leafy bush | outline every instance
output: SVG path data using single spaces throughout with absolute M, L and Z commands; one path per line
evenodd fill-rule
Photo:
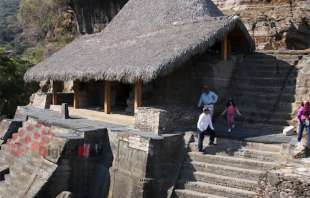
M 34 91 L 38 87 L 34 84 L 26 84 L 23 80 L 23 76 L 26 71 L 31 65 L 28 61 L 23 60 L 17 57 L 10 57 L 6 55 L 4 50 L 0 48 L 0 115 L 4 115 L 8 117 L 12 117 L 14 115 L 17 105 L 26 105 L 29 101 L 28 102 L 29 97 Z

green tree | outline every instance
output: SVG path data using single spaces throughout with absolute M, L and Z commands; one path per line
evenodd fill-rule
M 34 91 L 37 86 L 32 83 L 27 85 L 23 80 L 23 76 L 26 71 L 31 65 L 28 61 L 23 60 L 17 57 L 9 57 L 2 48 L 0 51 L 0 115 L 8 117 L 12 117 L 13 116 L 18 105 L 25 105 L 30 101 L 28 101 L 30 96 Z

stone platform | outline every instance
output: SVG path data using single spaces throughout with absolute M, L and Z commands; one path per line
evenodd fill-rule
M 73 117 L 69 119 L 64 119 L 59 112 L 27 106 L 18 108 L 14 120 L 23 123 L 21 127 L 9 137 L 8 144 L 1 144 L 0 158 L 5 166 L 1 169 L 0 191 L 7 195 L 14 190 L 18 192 L 17 196 L 26 196 L 44 197 L 48 196 L 55 197 L 63 192 L 69 192 L 75 197 L 107 197 L 109 192 L 109 197 L 143 197 L 145 193 L 154 197 L 166 196 L 176 180 L 183 161 L 185 151 L 184 134 L 167 134 L 159 136 L 153 133 L 140 131 L 131 125 L 116 124 L 112 122 L 105 122 Z M 37 141 L 36 137 L 46 132 L 51 130 L 53 135 L 46 148 L 49 154 L 56 154 L 57 156 L 48 156 L 34 155 L 26 140 L 26 136 L 32 136 Z M 27 159 L 15 155 L 10 148 L 21 148 L 17 151 L 29 151 Z M 43 162 L 50 164 L 51 168 L 47 169 L 47 173 L 40 169 L 43 174 L 38 176 L 36 171 Z M 54 145 L 54 141 L 61 143 L 59 152 L 55 153 L 50 149 L 60 145 Z M 30 184 L 25 187 L 19 184 L 20 177 L 25 178 L 25 182 Z M 36 176 L 35 185 L 31 185 L 27 178 L 35 178 L 31 176 Z M 8 165 L 5 161 L 13 162 Z
M 214 125 L 214 126 L 216 130 L 216 136 L 222 138 L 240 140 L 244 141 L 261 143 L 270 144 L 287 144 L 291 142 L 294 137 L 295 136 L 284 136 L 281 131 L 275 131 L 271 129 L 261 127 L 253 128 L 238 127 L 238 123 L 236 123 L 236 128 L 231 130 L 233 131 L 231 132 L 227 132 L 226 122 L 222 120 L 218 120 Z

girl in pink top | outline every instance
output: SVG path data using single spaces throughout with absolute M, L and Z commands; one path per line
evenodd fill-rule
M 226 114 L 227 120 L 228 132 L 231 132 L 231 129 L 235 127 L 235 119 L 236 115 L 242 116 L 240 112 L 231 98 L 230 98 L 227 103 L 226 107 L 222 114 L 222 115 Z

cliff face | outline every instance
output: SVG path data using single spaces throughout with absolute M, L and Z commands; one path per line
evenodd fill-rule
M 21 31 L 16 21 L 16 14 L 18 9 L 19 1 L 20 0 L 1 0 L 0 3 L 0 44 L 5 45 L 6 45 L 10 43 L 14 40 L 17 33 Z
M 86 33 L 90 34 L 92 33 L 101 31 L 112 19 L 119 11 L 125 4 L 128 0 L 87 0 L 89 1 L 81 0 L 70 0 L 72 1 L 68 4 L 74 9 L 78 24 L 79 28 L 79 32 L 83 34 Z
M 310 1 L 308 0 L 235 0 L 213 0 L 225 14 L 230 14 L 239 15 L 243 20 L 252 36 L 255 38 L 258 49 L 305 49 L 310 47 Z
M 50 1 L 30 0 L 0 0 L 0 45 L 20 54 L 35 63 L 40 61 L 43 58 L 50 55 L 71 41 L 80 34 L 89 34 L 99 32 L 105 27 L 125 4 L 128 0 L 90 0 L 86 1 L 82 0 L 66 0 L 62 1 L 54 0 Z
M 18 8 L 22 5 L 28 2 L 32 10 L 34 5 L 40 5 L 40 1 L 36 0 L 24 1 L 26 0 L 2 0 L 0 3 L 0 44 L 11 44 L 12 47 L 16 43 L 18 54 L 28 50 L 27 54 L 36 54 L 48 56 L 69 42 L 75 37 L 80 34 L 89 34 L 99 32 L 104 28 L 127 2 L 129 0 L 79 0 L 51 1 L 55 6 L 47 9 L 49 14 L 53 8 L 56 15 L 52 18 L 56 19 L 48 28 L 41 32 L 37 30 L 32 22 L 25 23 L 22 25 L 18 24 L 17 16 Z M 310 47 L 310 40 L 308 39 L 310 35 L 310 0 L 213 0 L 225 14 L 232 15 L 239 15 L 245 23 L 249 31 L 255 39 L 257 44 L 257 49 L 305 49 Z M 36 11 L 32 13 L 25 13 L 29 17 L 38 18 Z

